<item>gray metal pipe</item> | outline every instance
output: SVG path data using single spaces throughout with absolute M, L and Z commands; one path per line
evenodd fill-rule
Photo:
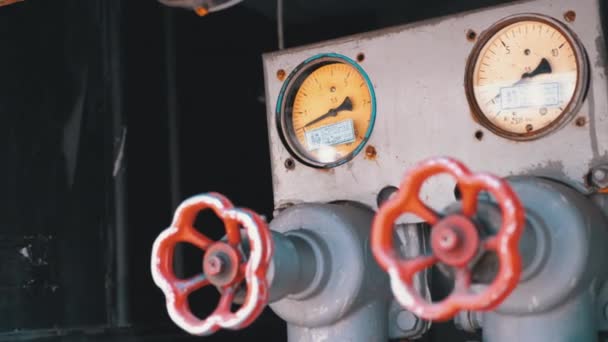
M 270 286 L 270 303 L 279 300 L 289 295 L 301 295 L 305 292 L 309 292 L 314 291 L 321 281 L 318 280 L 322 277 L 323 269 L 317 266 L 321 263 L 322 256 L 318 245 L 314 242 L 313 238 L 300 235 L 284 235 L 273 231 L 273 237 L 275 248 L 273 259 L 268 274 L 268 279 Z
M 355 312 L 349 315 L 347 319 L 341 320 L 331 325 L 327 326 L 311 328 L 299 326 L 291 324 L 288 325 L 288 341 L 293 342 L 328 341 L 369 342 L 384 342 L 388 341 L 388 330 L 387 326 L 388 314 L 387 306 L 385 301 L 376 301 L 367 304 Z

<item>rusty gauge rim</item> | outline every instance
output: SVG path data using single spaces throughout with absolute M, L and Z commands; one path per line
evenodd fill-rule
M 564 24 L 553 18 L 537 14 L 520 14 L 504 18 L 497 22 L 481 34 L 468 58 L 465 73 L 465 88 L 466 96 L 475 120 L 492 132 L 507 139 L 522 141 L 538 139 L 560 129 L 574 118 L 584 101 L 589 84 L 589 69 L 587 56 L 584 48 L 577 36 Z
M 372 83 L 367 74 L 357 62 L 343 55 L 332 53 L 327 53 L 314 56 L 304 61 L 293 70 L 285 81 L 278 98 L 276 109 L 276 126 L 283 144 L 294 158 L 308 166 L 325 169 L 337 167 L 351 160 L 362 151 L 372 133 L 376 116 L 376 99 Z

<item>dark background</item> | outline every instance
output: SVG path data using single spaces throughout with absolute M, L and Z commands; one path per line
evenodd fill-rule
M 0 340 L 56 339 L 67 340 L 174 340 L 189 338 L 173 325 L 165 311 L 163 294 L 153 284 L 149 270 L 150 253 L 153 240 L 171 221 L 172 212 L 179 201 L 194 194 L 210 191 L 221 191 L 238 205 L 251 208 L 271 218 L 273 206 L 268 147 L 261 54 L 277 50 L 275 1 L 251 0 L 230 9 L 201 18 L 189 11 L 164 7 L 152 0 L 28 0 L 0 9 L 0 150 L 3 156 L 0 169 L 0 331 Z M 431 0 L 419 1 L 285 0 L 285 43 L 291 47 L 491 5 L 504 1 L 477 0 L 473 1 Z M 250 328 L 237 332 L 222 332 L 203 340 L 285 341 L 285 324 L 268 309 Z M 204 314 L 214 305 L 212 292 L 206 291 L 193 297 L 193 308 Z M 196 251 L 186 250 L 185 272 L 195 272 L 201 263 Z M 217 222 L 209 222 L 210 236 L 222 236 Z

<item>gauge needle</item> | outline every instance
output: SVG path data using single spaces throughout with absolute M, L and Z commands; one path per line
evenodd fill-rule
M 540 74 L 549 73 L 553 72 L 551 66 L 546 58 L 542 58 L 540 62 L 536 68 L 532 71 L 527 73 L 522 74 L 521 79 L 530 78 L 534 77 Z
M 549 62 L 546 58 L 542 58 L 537 67 L 533 71 L 522 74 L 521 79 L 514 83 L 512 86 L 513 87 L 525 82 L 526 80 L 534 77 L 538 75 L 552 72 L 552 68 Z M 487 103 L 493 102 L 500 97 L 500 93 L 493 98 Z
M 352 102 L 349 97 L 346 97 L 342 103 L 338 107 L 331 109 L 326 113 L 309 122 L 302 127 L 303 128 L 309 127 L 310 126 L 329 117 L 333 117 L 338 116 L 339 112 L 347 110 L 347 111 L 351 111 L 353 108 Z

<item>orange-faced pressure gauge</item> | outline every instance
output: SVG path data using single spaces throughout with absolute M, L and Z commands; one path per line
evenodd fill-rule
M 287 80 L 281 92 L 277 106 L 277 127 L 283 142 L 293 156 L 301 162 L 310 166 L 321 168 L 331 168 L 351 160 L 363 147 L 369 138 L 373 129 L 376 111 L 376 103 L 372 84 L 364 70 L 355 62 L 344 56 L 333 54 L 322 54 L 309 59 L 296 68 Z

